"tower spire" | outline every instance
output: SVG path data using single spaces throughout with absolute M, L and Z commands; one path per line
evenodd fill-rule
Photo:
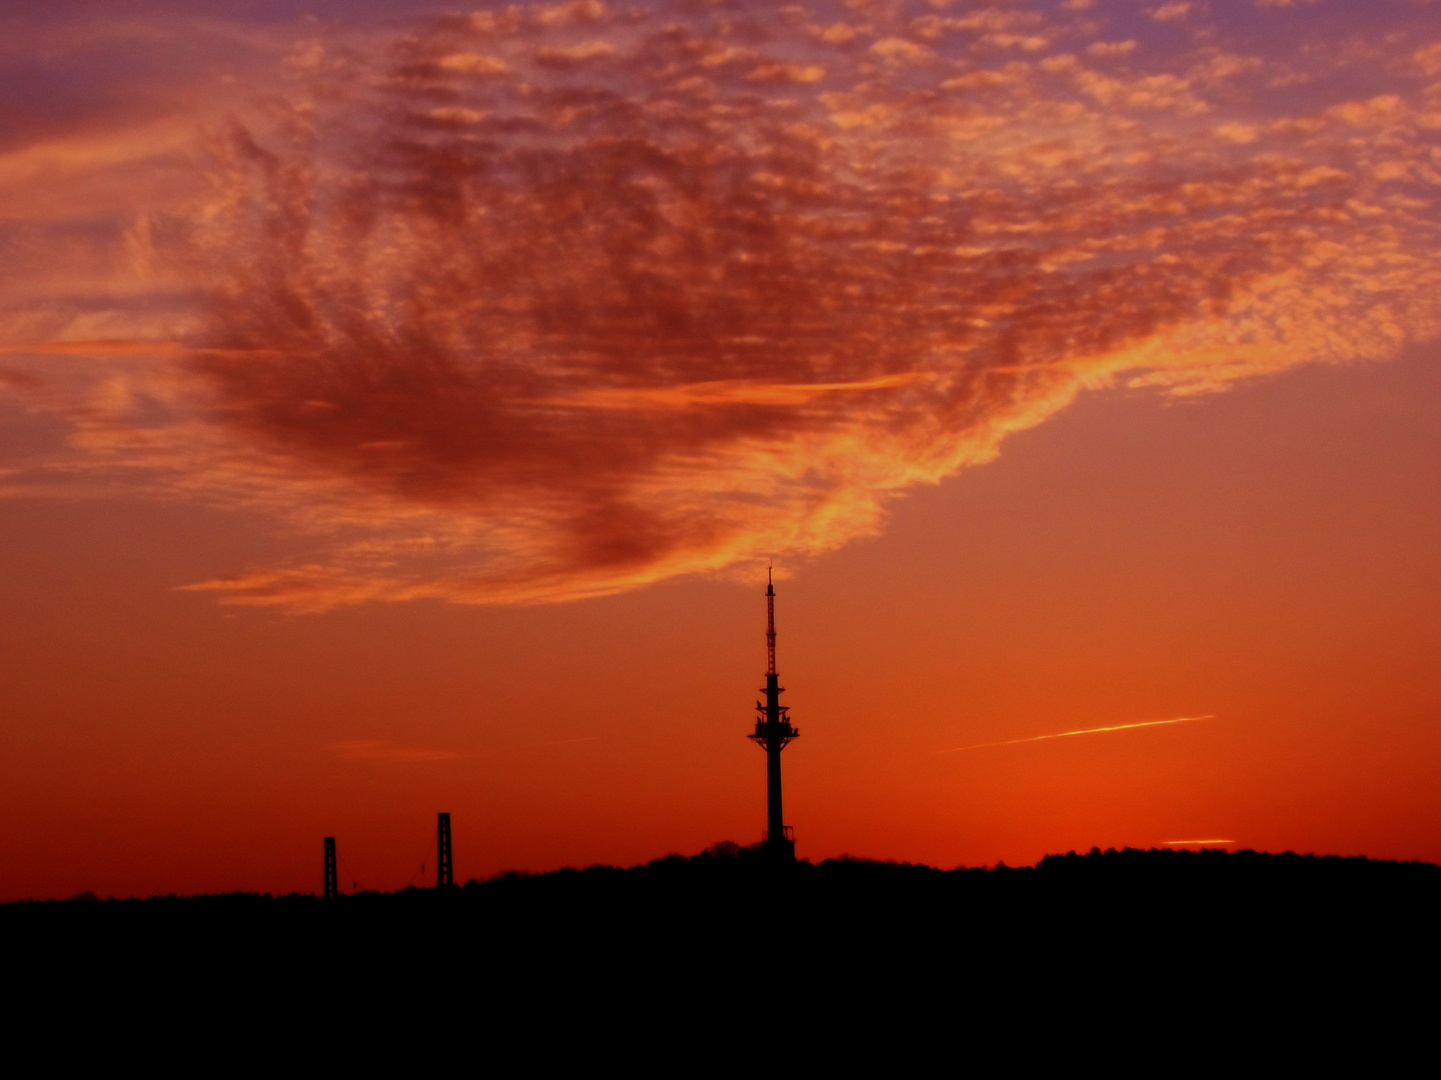
M 788 717 L 788 707 L 780 704 L 780 695 L 783 691 L 778 682 L 775 653 L 774 588 L 771 572 L 768 568 L 767 590 L 767 662 L 765 700 L 756 704 L 758 714 L 754 733 L 748 736 L 767 752 L 767 829 L 764 836 L 766 850 L 775 857 L 787 861 L 794 860 L 794 842 L 790 827 L 784 824 L 780 759 L 781 751 L 800 734 L 791 724 Z

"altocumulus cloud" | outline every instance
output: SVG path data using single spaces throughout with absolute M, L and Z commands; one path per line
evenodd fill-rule
M 195 134 L 177 150 L 181 119 L 136 119 L 134 138 L 75 145 L 68 170 L 26 171 L 15 150 L 0 160 L 0 186 L 74 190 L 80 208 L 106 198 L 106 177 L 134 174 L 147 204 L 79 248 L 25 246 L 35 270 L 28 300 L 3 312 L 0 395 L 66 423 L 66 442 L 0 473 L 9 495 L 106 483 L 153 495 L 264 509 L 291 523 L 310 555 L 191 586 L 228 602 L 317 610 L 351 602 L 434 597 L 479 604 L 601 595 L 682 573 L 726 571 L 768 554 L 821 552 L 882 528 L 888 500 L 994 456 L 1006 434 L 1042 422 L 1087 388 L 1127 385 L 1193 395 L 1307 362 L 1383 358 L 1438 331 L 1441 45 L 1395 34 L 1402 14 L 1354 29 L 1352 48 L 1307 47 L 1304 14 L 1237 4 L 1223 34 L 1205 23 L 1210 6 L 1117 26 L 1083 5 L 670 3 L 657 10 L 582 0 L 552 6 L 509 6 L 417 21 L 385 35 L 316 30 L 276 45 L 191 122 Z M 63 213 L 24 244 L 75 234 Z

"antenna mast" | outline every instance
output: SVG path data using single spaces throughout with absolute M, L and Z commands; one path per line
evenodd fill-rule
M 771 578 L 771 568 L 768 567 L 767 602 L 767 647 L 768 657 L 767 676 L 776 676 L 776 660 L 775 651 L 776 637 L 774 617 L 774 590 Z

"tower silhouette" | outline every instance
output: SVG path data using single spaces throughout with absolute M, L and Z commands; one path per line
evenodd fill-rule
M 338 896 L 338 888 L 336 858 L 336 843 L 334 837 L 324 837 L 324 846 L 323 899 L 332 899 Z
M 437 887 L 441 887 L 453 885 L 452 849 L 450 813 L 441 811 L 438 815 L 437 850 Z
M 775 858 L 789 861 L 794 859 L 794 841 L 792 829 L 784 823 L 781 774 L 781 751 L 800 734 L 791 724 L 788 717 L 788 707 L 780 704 L 779 699 L 783 690 L 778 683 L 775 651 L 774 589 L 768 569 L 767 600 L 767 651 L 768 659 L 764 702 L 756 702 L 758 715 L 754 733 L 747 736 L 767 751 L 767 828 L 763 837 L 766 851 Z

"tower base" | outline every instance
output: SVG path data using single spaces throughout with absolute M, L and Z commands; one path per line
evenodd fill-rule
M 782 833 L 779 837 L 772 838 L 769 830 L 763 831 L 762 842 L 762 851 L 768 860 L 779 862 L 795 862 L 795 843 L 793 830 L 792 826 L 785 826 Z

